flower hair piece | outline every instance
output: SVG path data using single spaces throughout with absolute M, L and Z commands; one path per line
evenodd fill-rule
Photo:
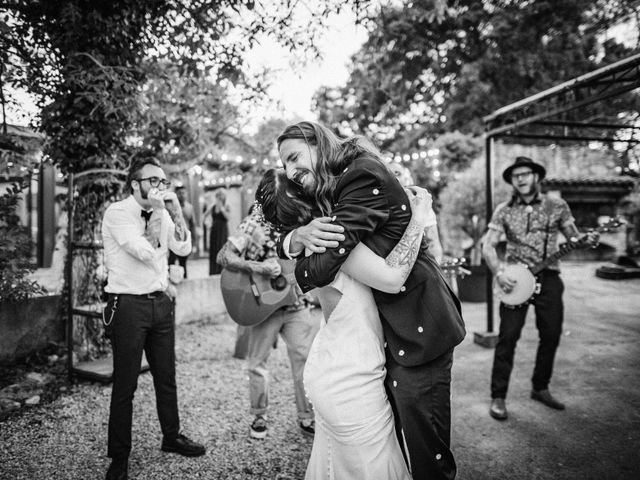
M 284 231 L 284 226 L 278 223 L 274 223 L 266 219 L 266 217 L 264 216 L 262 204 L 257 200 L 254 200 L 251 210 L 251 215 L 263 224 L 269 226 L 277 231 Z
M 263 212 L 262 204 L 257 200 L 254 200 L 251 212 L 253 216 L 257 217 L 258 220 L 264 223 L 267 223 L 265 218 Z

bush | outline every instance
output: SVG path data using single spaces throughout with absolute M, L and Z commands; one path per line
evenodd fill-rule
M 479 157 L 472 162 L 470 168 L 454 176 L 440 194 L 441 209 L 439 215 L 444 250 L 455 256 L 466 255 L 472 265 L 479 265 L 481 261 L 481 246 L 480 241 L 486 230 L 485 163 L 484 157 Z M 494 196 L 497 201 L 508 196 L 510 187 L 500 180 L 496 185 Z
M 8 301 L 15 302 L 24 300 L 35 294 L 42 292 L 42 288 L 36 282 L 29 279 L 28 276 L 36 267 L 31 261 L 31 252 L 32 244 L 29 229 L 19 224 L 19 216 L 15 213 L 23 188 L 20 184 L 13 184 L 0 198 L 0 303 Z

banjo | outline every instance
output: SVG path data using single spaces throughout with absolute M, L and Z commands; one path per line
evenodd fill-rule
M 574 249 L 587 247 L 587 235 L 585 235 L 574 241 L 568 241 L 560 246 L 558 251 L 542 261 L 530 267 L 522 263 L 506 265 L 502 271 L 504 275 L 516 281 L 516 283 L 511 292 L 507 293 L 499 286 L 496 279 L 494 279 L 494 291 L 501 302 L 507 307 L 514 308 L 528 304 L 540 291 L 541 285 L 538 281 L 537 275 L 551 264 Z M 596 229 L 599 233 L 610 231 L 622 225 L 622 222 L 617 216 L 606 223 L 600 226 Z

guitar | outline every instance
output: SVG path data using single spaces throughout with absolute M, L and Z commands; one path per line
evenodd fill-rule
M 541 285 L 538 281 L 537 276 L 541 271 L 557 260 L 571 251 L 578 248 L 583 248 L 587 246 L 587 235 L 584 235 L 575 241 L 569 241 L 561 245 L 556 253 L 552 254 L 546 259 L 530 267 L 523 264 L 511 264 L 506 266 L 503 271 L 504 275 L 515 280 L 516 284 L 510 293 L 505 293 L 494 278 L 494 291 L 501 302 L 507 307 L 514 308 L 528 304 L 540 291 Z M 606 223 L 595 229 L 600 233 L 613 230 L 618 227 L 623 223 L 617 216 Z
M 296 281 L 294 272 L 295 266 L 295 260 L 277 260 L 282 268 L 281 274 L 275 278 L 243 271 L 222 270 L 220 280 L 222 296 L 227 310 L 231 318 L 241 326 L 254 326 L 264 321 L 281 307 L 292 305 L 296 302 L 297 296 L 295 291 Z
M 455 277 L 459 276 L 463 277 L 472 274 L 467 268 L 464 268 L 468 266 L 467 261 L 465 257 L 458 257 L 443 261 L 439 266 L 443 273 L 447 277 Z

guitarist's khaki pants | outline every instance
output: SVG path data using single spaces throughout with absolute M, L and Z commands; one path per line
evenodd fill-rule
M 248 357 L 248 368 L 250 392 L 250 414 L 255 415 L 265 415 L 269 402 L 269 375 L 267 362 L 279 334 L 281 335 L 286 345 L 291 365 L 296 406 L 299 419 L 313 418 L 313 411 L 310 403 L 306 397 L 303 384 L 303 374 L 306 361 L 311 345 L 319 327 L 319 321 L 317 317 L 311 315 L 308 307 L 295 311 L 278 310 L 263 322 L 251 328 Z

